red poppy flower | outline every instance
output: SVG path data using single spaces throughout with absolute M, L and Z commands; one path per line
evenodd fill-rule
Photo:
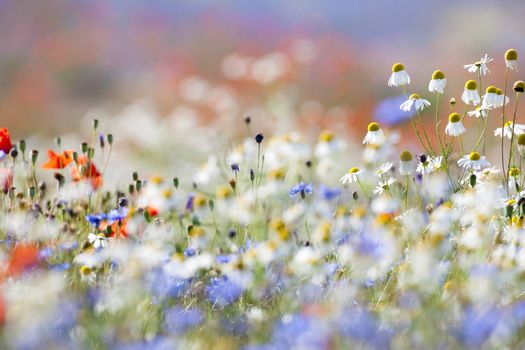
M 78 164 L 74 164 L 76 165 L 71 168 L 71 174 L 73 181 L 77 182 L 85 180 L 89 181 L 94 189 L 98 189 L 102 184 L 102 178 L 101 174 L 96 167 L 93 162 L 89 160 L 87 156 L 82 155 L 78 157 Z
M 48 150 L 48 161 L 41 166 L 45 169 L 62 169 L 64 168 L 73 161 L 73 151 L 69 150 L 65 151 L 60 154 L 56 154 L 53 150 Z
M 8 154 L 12 147 L 12 145 L 8 129 L 6 128 L 1 128 L 0 131 L 0 151 L 2 151 Z
M 22 244 L 15 246 L 11 252 L 9 261 L 7 267 L 7 272 L 6 270 L 8 276 L 15 276 L 19 275 L 25 271 L 29 270 L 36 266 L 38 262 L 39 258 L 39 250 L 36 245 L 32 244 Z

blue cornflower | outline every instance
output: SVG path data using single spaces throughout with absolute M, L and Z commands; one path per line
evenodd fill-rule
M 328 201 L 339 196 L 342 192 L 341 189 L 335 188 L 330 188 L 324 185 L 321 185 L 320 187 L 320 191 L 322 198 Z
M 310 182 L 310 184 L 305 184 L 303 181 L 290 189 L 289 192 L 290 197 L 294 197 L 300 194 L 303 199 L 305 198 L 306 194 L 312 194 L 313 190 L 313 186 Z
M 235 163 L 233 163 L 232 165 L 231 163 L 231 168 L 232 172 L 237 173 L 240 171 L 239 165 Z
M 195 195 L 194 193 L 190 193 L 187 200 L 186 205 L 186 210 L 191 211 L 193 210 L 193 203 Z
M 220 306 L 225 306 L 230 304 L 236 301 L 241 295 L 243 291 L 243 288 L 229 280 L 225 275 L 221 277 L 216 277 L 211 279 L 208 285 L 205 290 L 208 300 L 215 305 Z
M 174 306 L 166 311 L 165 316 L 165 326 L 168 331 L 172 333 L 179 334 L 183 333 L 190 328 L 194 327 L 198 325 L 203 321 L 204 317 L 203 312 L 199 309 L 195 307 L 192 307 L 188 309 L 185 309 L 178 306 Z
M 88 215 L 87 214 L 86 219 L 91 225 L 95 227 L 99 227 L 100 223 L 105 220 L 106 220 L 107 217 L 106 214 L 102 213 L 98 214 Z
M 380 123 L 389 126 L 394 126 L 402 123 L 406 121 L 410 120 L 414 113 L 413 111 L 405 112 L 399 108 L 400 104 L 404 102 L 407 98 L 403 95 L 399 95 L 401 96 L 392 97 L 382 100 L 376 107 L 374 113 L 374 120 L 376 120 Z
M 111 210 L 106 216 L 106 220 L 107 219 L 109 224 L 111 224 L 115 222 L 120 222 L 128 216 L 129 210 L 125 207 L 119 207 L 121 208 Z
M 457 333 L 458 338 L 468 347 L 479 348 L 488 340 L 498 325 L 502 317 L 501 312 L 496 308 L 492 306 L 485 308 L 480 308 L 468 307 L 465 312 L 461 323 Z

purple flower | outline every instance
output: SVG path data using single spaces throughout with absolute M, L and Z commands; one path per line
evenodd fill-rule
M 313 185 L 311 184 L 305 184 L 303 181 L 290 189 L 289 192 L 290 197 L 296 197 L 299 193 L 303 199 L 305 198 L 306 194 L 312 194 L 313 190 Z
M 414 114 L 414 111 L 405 112 L 398 107 L 407 99 L 404 95 L 400 95 L 395 97 L 391 97 L 383 100 L 376 106 L 374 113 L 374 120 L 377 120 L 381 125 L 394 126 L 405 122 L 411 119 Z
M 337 188 L 333 188 L 333 189 L 323 185 L 321 185 L 320 190 L 322 198 L 328 201 L 337 197 L 341 194 L 341 190 Z
M 211 279 L 208 285 L 205 290 L 208 300 L 215 305 L 220 306 L 225 306 L 230 304 L 236 301 L 241 295 L 243 291 L 243 288 L 229 280 L 225 275 L 221 277 L 216 277 Z
M 168 309 L 165 313 L 165 326 L 168 331 L 175 334 L 181 334 L 189 329 L 194 327 L 200 324 L 204 320 L 204 316 L 202 311 L 196 307 L 192 307 L 188 309 L 182 308 L 178 306 L 175 306 Z
M 458 339 L 468 347 L 475 348 L 480 348 L 490 337 L 500 322 L 502 314 L 497 308 L 491 306 L 487 308 L 479 308 L 470 307 L 466 309 L 464 315 L 457 333 Z

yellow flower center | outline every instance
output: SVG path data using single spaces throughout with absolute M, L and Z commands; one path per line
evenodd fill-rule
M 400 154 L 400 160 L 405 162 L 412 161 L 413 157 L 411 153 L 409 151 L 405 150 Z
M 379 130 L 380 128 L 379 124 L 375 122 L 373 122 L 368 125 L 368 131 L 374 132 Z
M 89 275 L 92 271 L 92 268 L 84 265 L 80 269 L 80 273 L 85 276 Z
M 348 173 L 350 174 L 354 174 L 358 172 L 359 172 L 359 168 L 355 167 L 354 167 L 350 169 Z
M 233 192 L 230 186 L 221 186 L 217 189 L 216 194 L 217 198 L 221 199 L 225 199 L 229 197 Z
M 411 100 L 416 100 L 420 99 L 420 96 L 419 95 L 414 93 L 415 94 L 411 94 L 409 98 Z
M 469 157 L 470 160 L 472 161 L 476 161 L 480 160 L 480 154 L 477 152 L 472 152 Z
M 524 146 L 525 144 L 525 134 L 520 134 L 517 138 L 517 143 L 520 145 Z
M 452 123 L 456 123 L 460 121 L 461 120 L 461 116 L 457 113 L 451 113 L 449 116 L 449 121 Z
M 399 63 L 395 63 L 392 67 L 392 72 L 399 72 L 404 70 L 405 69 L 403 64 Z
M 320 141 L 325 142 L 329 142 L 333 140 L 334 136 L 334 135 L 331 131 L 325 130 L 323 130 L 320 134 L 319 139 Z
M 445 74 L 440 70 L 436 70 L 432 75 L 432 79 L 435 80 L 440 80 L 445 78 Z
M 472 80 L 468 80 L 465 85 L 465 88 L 468 90 L 475 90 L 477 89 L 477 85 L 476 81 Z
M 506 51 L 505 55 L 505 59 L 509 61 L 516 61 L 518 58 L 518 54 L 517 50 L 513 49 L 510 49 Z
M 487 87 L 486 91 L 487 95 L 489 93 L 495 93 L 493 94 L 497 93 L 497 89 L 498 90 L 495 86 L 490 86 L 488 87 Z

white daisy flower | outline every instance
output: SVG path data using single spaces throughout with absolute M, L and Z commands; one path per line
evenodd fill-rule
M 391 162 L 385 162 L 379 169 L 378 168 L 376 172 L 378 176 L 382 176 L 383 175 L 390 171 L 393 166 L 393 163 Z
M 486 55 L 479 60 L 479 61 L 472 64 L 467 64 L 463 66 L 468 72 L 472 73 L 476 73 L 479 69 L 483 75 L 487 75 L 490 71 L 487 66 L 487 62 L 488 63 L 494 60 L 490 58 L 489 59 L 488 54 L 484 54 Z
M 461 120 L 461 116 L 457 113 L 451 113 L 449 117 L 449 121 L 445 129 L 445 132 L 447 135 L 456 137 L 462 135 L 466 130 Z
M 508 104 L 510 100 L 508 96 L 503 95 L 503 93 L 501 89 L 497 89 L 496 95 L 497 94 L 496 106 L 499 107 L 503 107 L 504 104 Z
M 410 175 L 413 171 L 413 157 L 411 153 L 406 150 L 400 153 L 400 163 L 399 170 L 401 175 Z
M 368 131 L 363 140 L 363 144 L 376 145 L 380 145 L 384 143 L 386 139 L 384 133 L 380 127 L 378 123 L 373 122 L 368 125 Z
M 474 111 L 468 111 L 467 114 L 472 117 L 481 118 L 479 117 L 485 118 L 487 115 L 487 109 L 481 106 L 477 106 Z
M 356 167 L 352 167 L 343 177 L 341 177 L 340 181 L 343 185 L 346 184 L 350 184 L 358 181 L 360 176 L 362 175 L 363 171 Z
M 335 136 L 334 133 L 328 130 L 323 130 L 319 136 L 319 140 L 315 148 L 315 155 L 319 158 L 323 158 L 342 151 L 346 149 L 346 143 L 342 139 Z
M 466 104 L 478 105 L 481 101 L 479 94 L 477 90 L 477 85 L 476 81 L 472 80 L 468 80 L 465 85 L 464 91 L 461 97 L 462 101 Z
M 421 157 L 420 161 L 417 166 L 416 171 L 418 173 L 423 175 L 432 173 L 440 168 L 441 168 L 443 158 L 444 157 L 440 156 L 433 157 L 425 155 Z
M 400 109 L 406 112 L 410 111 L 411 110 L 413 105 L 415 105 L 415 109 L 419 111 L 422 111 L 425 107 L 430 106 L 430 102 L 428 100 L 420 98 L 421 97 L 417 94 L 412 94 L 408 99 L 408 100 L 404 102 L 400 105 Z
M 429 92 L 435 92 L 443 94 L 444 93 L 444 89 L 447 81 L 445 75 L 442 71 L 438 70 L 437 70 L 432 74 L 432 78 L 429 83 L 428 88 Z
M 410 83 L 410 78 L 408 74 L 405 70 L 404 65 L 400 63 L 397 63 L 392 66 L 392 73 L 388 81 L 388 86 L 392 87 L 393 85 L 394 87 L 406 85 Z
M 514 49 L 510 49 L 506 51 L 505 56 L 505 62 L 507 67 L 512 70 L 518 70 L 517 67 L 518 52 Z
M 88 240 L 91 245 L 96 249 L 106 248 L 107 244 L 107 239 L 105 235 L 101 233 L 101 234 L 88 233 Z
M 513 123 L 509 121 L 505 123 L 505 127 L 503 128 L 498 128 L 494 131 L 494 135 L 496 136 L 500 136 L 501 137 L 503 130 L 503 136 L 508 138 L 511 139 L 512 135 Z M 525 133 L 525 125 L 521 124 L 515 124 L 514 127 L 514 133 L 515 135 L 519 135 Z
M 486 94 L 482 96 L 482 108 L 488 109 L 495 108 L 499 105 L 499 98 L 497 92 L 498 89 L 494 86 L 489 86 L 486 90 Z
M 490 162 L 486 160 L 485 156 L 481 156 L 479 153 L 474 151 L 458 160 L 458 165 L 466 169 L 471 170 L 479 171 L 480 170 L 491 166 Z
M 373 193 L 379 195 L 385 192 L 385 191 L 389 191 L 389 187 L 396 181 L 394 178 L 390 178 L 385 181 L 380 181 L 378 185 L 374 190 Z

